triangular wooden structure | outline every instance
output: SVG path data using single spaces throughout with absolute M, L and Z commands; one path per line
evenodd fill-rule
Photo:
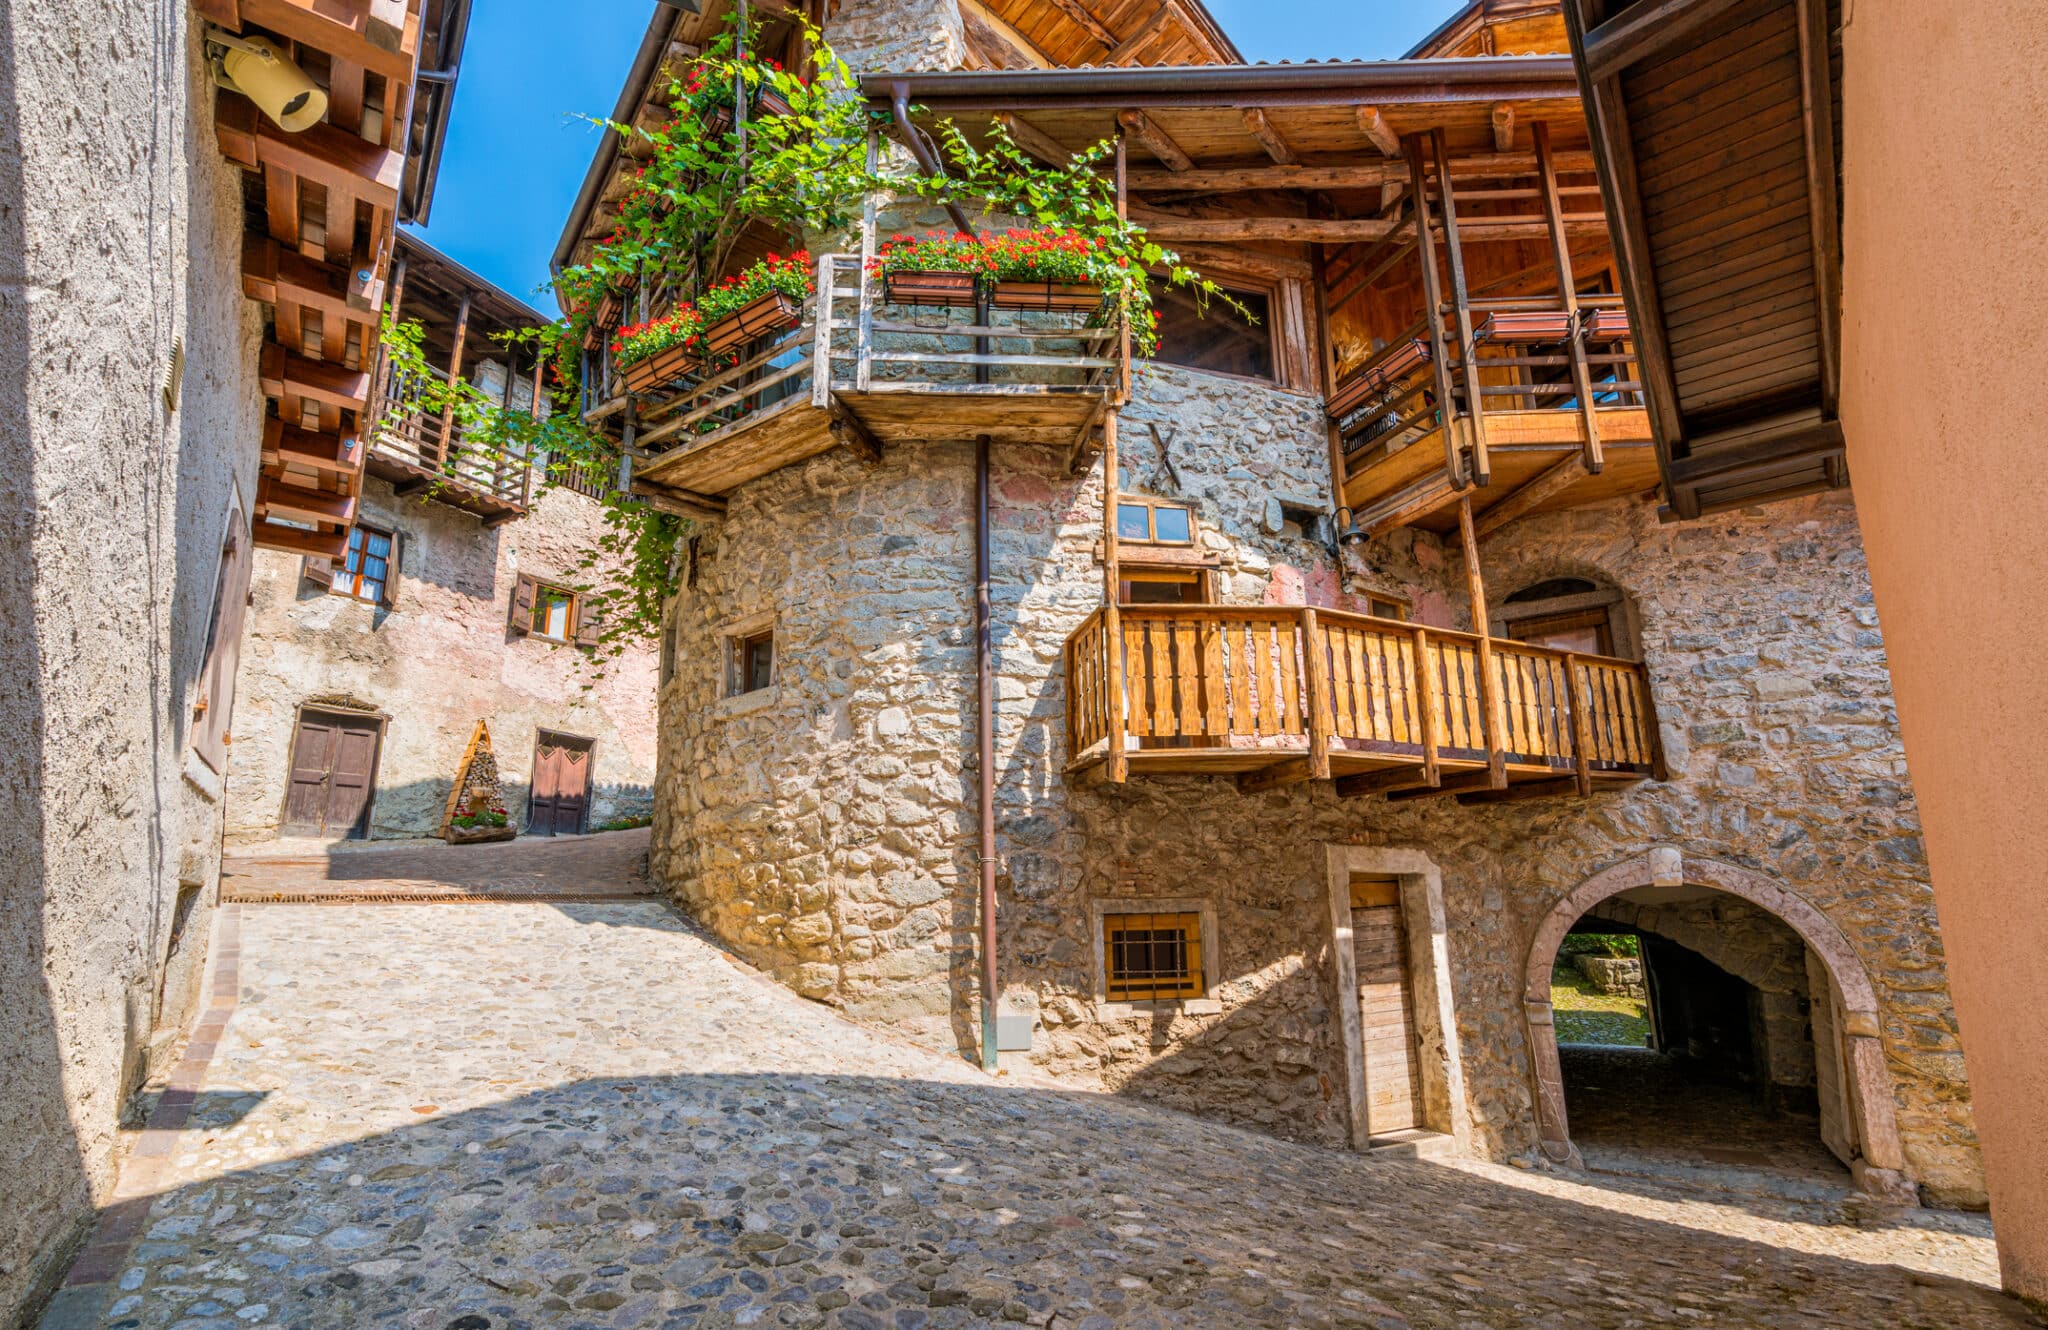
M 460 762 L 444 811 L 440 834 L 446 836 L 454 819 L 464 808 L 470 795 L 475 792 L 487 793 L 493 802 L 501 793 L 495 758 L 486 721 L 479 719 Z

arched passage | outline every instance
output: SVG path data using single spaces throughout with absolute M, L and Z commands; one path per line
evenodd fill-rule
M 1856 1156 L 1849 1162 L 1859 1187 L 1893 1200 L 1911 1203 L 1918 1191 L 1907 1177 L 1879 1035 L 1877 995 L 1866 971 L 1838 928 L 1814 906 L 1761 874 L 1715 860 L 1683 857 L 1677 849 L 1660 848 L 1592 876 L 1559 901 L 1536 929 L 1525 969 L 1524 1007 L 1532 1059 L 1539 1141 L 1546 1156 L 1557 1163 L 1583 1164 L 1570 1138 L 1563 1077 L 1551 1001 L 1551 972 L 1564 939 L 1580 916 L 1607 899 L 1638 888 L 1698 886 L 1727 892 L 1765 910 L 1792 928 L 1824 964 L 1840 1011 L 1841 1063 L 1855 1128 Z

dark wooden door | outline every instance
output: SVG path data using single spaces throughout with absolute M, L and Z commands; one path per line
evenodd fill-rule
M 306 710 L 301 713 L 293 741 L 289 781 L 282 831 L 291 835 L 342 835 L 357 839 L 366 836 L 382 726 L 377 718 Z
M 1419 1127 L 1418 1094 L 1420 1083 L 1412 986 L 1407 957 L 1407 940 L 1398 882 L 1363 881 L 1353 883 L 1351 918 L 1365 1062 L 1369 1131 L 1375 1136 Z
M 541 730 L 538 735 L 529 807 L 528 832 L 539 835 L 580 834 L 584 828 L 590 801 L 593 740 Z

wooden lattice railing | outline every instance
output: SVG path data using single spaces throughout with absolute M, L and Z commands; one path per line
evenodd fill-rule
M 1120 606 L 1113 615 L 1098 609 L 1067 640 L 1069 754 L 1085 755 L 1117 731 L 1129 737 L 1131 747 L 1249 747 L 1409 758 L 1431 764 L 1440 759 L 1576 770 L 1649 773 L 1655 762 L 1655 719 L 1642 665 L 1329 610 L 1225 606 Z

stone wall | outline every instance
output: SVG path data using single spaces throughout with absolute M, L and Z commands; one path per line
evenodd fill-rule
M 1347 1139 L 1322 847 L 1339 842 L 1415 847 L 1441 866 L 1474 1145 L 1492 1156 L 1528 1156 L 1535 1138 L 1520 991 L 1530 941 L 1549 907 L 1591 873 L 1664 843 L 1768 873 L 1824 910 L 1852 940 L 1883 997 L 1886 1042 L 1910 1171 L 1938 1200 L 1979 1201 L 1982 1185 L 1926 874 L 1851 505 L 1839 496 L 1666 527 L 1641 500 L 1522 520 L 1487 542 L 1484 569 L 1495 599 L 1548 578 L 1579 575 L 1621 589 L 1649 666 L 1673 780 L 1576 797 L 1486 807 L 1339 799 L 1324 785 L 1247 796 L 1225 779 L 1148 777 L 1118 789 L 1070 789 L 1063 776 L 1063 639 L 1099 601 L 1099 475 L 1068 479 L 1051 449 L 997 448 L 993 481 L 1003 1002 L 1039 1022 L 1030 1059 L 1058 1073 L 1308 1140 Z M 728 519 L 706 534 L 696 584 L 675 605 L 679 673 L 664 695 L 655 867 L 683 901 L 742 952 L 806 993 L 965 1051 L 974 1045 L 970 446 L 897 447 L 873 473 L 835 454 L 763 479 L 736 493 Z M 1275 522 L 1274 498 L 1327 503 L 1323 434 L 1315 400 L 1201 373 L 1150 370 L 1120 432 L 1124 490 L 1194 502 L 1223 602 L 1355 606 L 1366 588 L 1410 597 L 1424 622 L 1462 627 L 1460 558 L 1429 533 L 1402 532 L 1353 551 L 1350 587 L 1340 592 L 1328 548 Z M 1145 896 L 1200 899 L 1215 908 L 1224 976 L 1216 1005 L 1132 1015 L 1095 1002 L 1091 902 Z M 768 696 L 721 697 L 721 634 L 774 617 L 781 676 Z
M 241 671 L 230 797 L 229 837 L 238 844 L 269 839 L 279 832 L 297 709 L 311 699 L 347 699 L 387 716 L 371 823 L 372 838 L 437 835 L 456 770 L 477 720 L 488 721 L 510 813 L 522 826 L 538 729 L 595 739 L 591 824 L 646 813 L 651 804 L 657 653 L 649 643 L 597 665 L 589 651 L 513 634 L 508 626 L 513 585 L 520 573 L 573 586 L 591 576 L 578 568 L 606 529 L 598 502 L 557 486 L 541 493 L 529 515 L 493 529 L 468 512 L 428 499 L 395 496 L 387 482 L 370 479 L 362 503 L 362 522 L 400 532 L 399 580 L 395 604 L 388 609 L 330 593 L 301 578 L 300 558 L 266 551 L 259 555 Z
M 0 719 L 10 738 L 0 759 L 0 818 L 8 863 L 0 909 L 0 1322 L 5 1325 L 54 1275 L 66 1247 L 112 1191 L 117 1124 L 129 1095 L 188 1028 L 197 1000 L 218 875 L 219 786 L 188 748 L 223 539 L 235 504 L 243 531 L 253 497 L 262 399 L 255 375 L 260 312 L 239 293 L 242 211 L 239 174 L 221 159 L 212 127 L 213 88 L 199 60 L 196 18 L 181 4 L 55 0 L 0 22 L 0 353 L 0 599 Z M 161 394 L 175 341 L 182 341 L 188 364 L 174 411 Z

